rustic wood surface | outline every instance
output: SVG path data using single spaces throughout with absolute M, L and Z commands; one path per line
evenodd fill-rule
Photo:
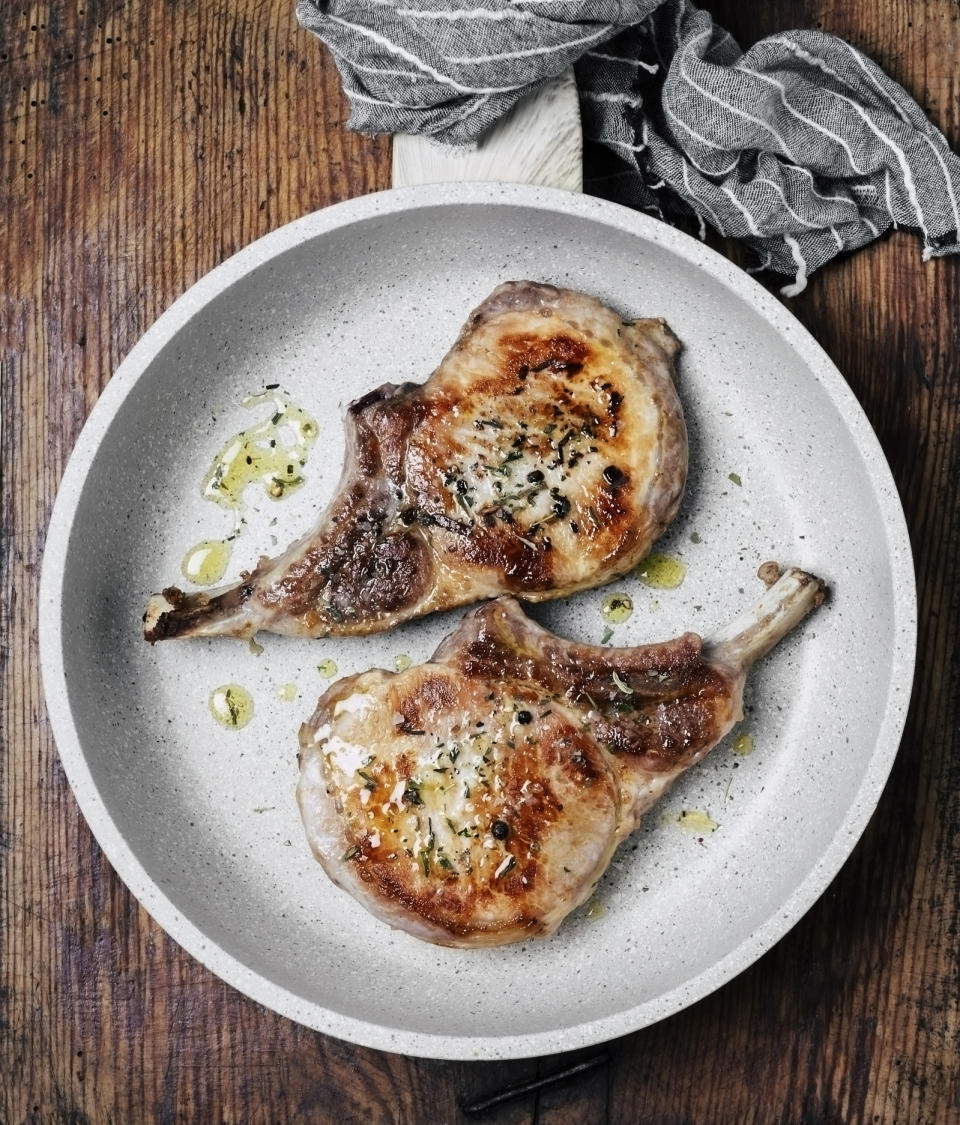
M 467 1064 L 413 1060 L 352 1046 L 281 1019 L 220 982 L 167 938 L 135 902 L 101 855 L 68 789 L 47 722 L 37 664 L 36 594 L 45 528 L 66 459 L 100 390 L 142 332 L 193 281 L 252 239 L 314 208 L 389 185 L 390 141 L 351 135 L 335 68 L 324 49 L 295 25 L 293 0 L 49 1 L 0 8 L 0 357 L 2 361 L 2 765 L 0 769 L 0 1123 L 57 1122 L 589 1122 L 960 1122 L 958 999 L 960 811 L 954 732 L 958 725 L 960 413 L 960 258 L 921 263 L 918 239 L 902 232 L 823 271 L 791 306 L 838 363 L 880 435 L 903 498 L 916 554 L 920 613 L 918 676 L 906 736 L 877 815 L 830 890 L 791 933 L 751 969 L 704 1001 L 660 1024 L 608 1044 L 609 1060 L 578 1078 L 468 1118 L 462 1103 L 591 1056 L 594 1051 L 507 1063 Z M 730 1 L 708 5 L 744 44 L 786 26 L 823 27 L 858 44 L 915 94 L 955 147 L 960 147 L 960 14 L 955 0 L 783 0 L 748 6 Z

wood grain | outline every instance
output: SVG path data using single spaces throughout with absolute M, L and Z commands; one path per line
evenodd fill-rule
M 325 50 L 295 26 L 292 0 L 147 3 L 143 0 L 50 0 L 0 9 L 0 363 L 2 367 L 2 539 L 0 627 L 3 744 L 0 771 L 0 1125 L 28 1122 L 534 1122 L 946 1123 L 960 1121 L 960 1019 L 956 953 L 960 920 L 960 767 L 953 744 L 959 725 L 960 259 L 921 263 L 918 240 L 902 232 L 824 270 L 791 306 L 836 360 L 875 425 L 901 490 L 916 555 L 920 611 L 918 672 L 907 732 L 889 784 L 863 840 L 826 895 L 788 936 L 746 973 L 692 1009 L 609 1045 L 609 1063 L 578 1078 L 468 1119 L 460 1103 L 588 1057 L 590 1052 L 494 1065 L 413 1060 L 351 1046 L 292 1024 L 239 995 L 188 957 L 153 924 L 115 877 L 83 823 L 62 773 L 46 720 L 37 664 L 36 595 L 44 532 L 66 457 L 109 374 L 155 317 L 204 272 L 254 238 L 314 208 L 390 184 L 390 142 L 351 135 L 335 69 Z M 960 143 L 960 12 L 951 0 L 836 0 L 740 5 L 729 0 L 708 5 L 744 44 L 785 26 L 823 27 L 862 47 L 919 98 L 956 149 Z

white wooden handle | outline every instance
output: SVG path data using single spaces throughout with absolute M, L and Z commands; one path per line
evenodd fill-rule
M 556 187 L 576 192 L 582 191 L 582 137 L 577 90 L 572 68 L 528 94 L 471 149 L 442 145 L 426 137 L 396 133 L 393 142 L 392 182 L 394 187 L 417 184 L 456 181 L 484 181 L 517 182 Z

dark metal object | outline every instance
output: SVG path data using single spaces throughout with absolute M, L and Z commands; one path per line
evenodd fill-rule
M 475 1116 L 486 1112 L 503 1103 L 563 1082 L 586 1072 L 608 1064 L 610 1060 L 609 1053 L 603 1052 L 542 1077 L 505 1087 L 501 1090 L 484 1096 L 476 1101 L 462 1105 L 463 1112 L 468 1115 Z

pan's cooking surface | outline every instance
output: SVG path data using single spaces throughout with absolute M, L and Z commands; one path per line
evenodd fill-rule
M 145 337 L 113 378 L 76 448 L 51 525 L 42 586 L 41 643 L 49 706 L 65 767 L 92 828 L 122 877 L 167 930 L 216 972 L 261 1001 L 324 1031 L 384 1049 L 445 1057 L 505 1057 L 573 1048 L 649 1024 L 710 991 L 758 957 L 804 912 L 847 856 L 876 801 L 896 748 L 909 695 L 914 629 L 913 577 L 900 507 L 880 450 L 849 390 L 801 327 L 745 275 L 692 240 L 634 213 L 591 199 L 524 187 L 452 185 L 367 197 L 310 216 L 244 250 L 190 291 Z M 528 277 L 591 292 L 629 316 L 664 315 L 684 344 L 679 383 L 692 439 L 691 481 L 679 518 L 658 548 L 687 565 L 683 585 L 663 591 L 625 580 L 635 611 L 612 638 L 618 645 L 661 639 L 689 628 L 707 633 L 756 598 L 756 567 L 770 557 L 823 574 L 834 591 L 833 604 L 759 668 L 748 695 L 749 755 L 721 746 L 628 843 L 597 890 L 596 907 L 572 917 L 549 941 L 485 953 L 442 950 L 390 931 L 329 883 L 308 852 L 294 802 L 298 726 L 311 711 L 333 661 L 341 674 L 427 656 L 460 616 L 422 621 L 381 637 L 320 642 L 263 637 L 260 654 L 233 640 L 143 643 L 140 618 L 149 592 L 175 575 L 190 546 L 228 534 L 231 517 L 200 497 L 202 476 L 225 439 L 252 420 L 243 395 L 276 382 L 320 424 L 302 488 L 280 502 L 251 502 L 227 578 L 303 530 L 335 486 L 343 451 L 340 420 L 345 403 L 383 382 L 425 378 L 450 344 L 466 313 L 499 282 Z M 556 632 L 598 642 L 604 633 L 604 589 L 534 611 Z M 243 729 L 227 732 L 210 717 L 208 695 L 229 682 L 250 691 L 255 715 Z M 687 832 L 675 820 L 683 809 L 705 814 L 716 830 Z

